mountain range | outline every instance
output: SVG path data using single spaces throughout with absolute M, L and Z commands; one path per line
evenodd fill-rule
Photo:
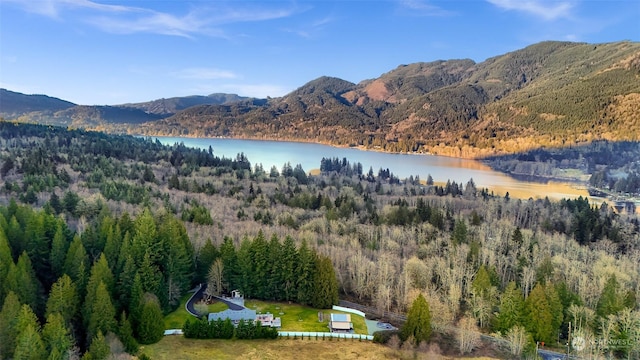
M 539 147 L 562 147 L 599 139 L 640 141 L 640 43 L 629 41 L 599 44 L 547 41 L 476 63 L 470 59 L 438 61 L 401 65 L 377 78 L 363 81 L 357 84 L 333 77 L 320 77 L 279 98 L 259 99 L 223 94 L 163 99 L 142 103 L 113 106 L 82 106 L 41 95 L 24 95 L 0 89 L 0 116 L 8 120 L 44 123 L 132 134 L 214 137 L 219 136 L 262 139 L 307 141 L 399 152 L 421 152 L 461 157 L 479 157 L 521 151 Z

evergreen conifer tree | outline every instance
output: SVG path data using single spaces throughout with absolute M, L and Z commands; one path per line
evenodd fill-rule
M 312 306 L 323 309 L 331 307 L 338 304 L 338 285 L 336 275 L 330 259 L 325 256 L 318 256 L 316 262 L 316 269 L 314 281 L 314 290 L 312 294 Z
M 103 331 L 99 331 L 91 340 L 88 352 L 86 352 L 82 359 L 85 360 L 103 360 L 107 358 L 110 353 L 110 349 L 102 332 Z
M 543 285 L 537 283 L 525 301 L 525 326 L 528 332 L 531 333 L 535 341 L 543 341 L 549 343 L 555 338 L 555 330 L 553 327 L 554 320 L 551 308 L 548 302 Z
M 46 316 L 57 313 L 61 315 L 66 325 L 69 326 L 77 315 L 79 303 L 79 297 L 77 293 L 76 286 L 68 275 L 64 274 L 52 286 L 46 306 Z
M 617 280 L 615 275 L 611 274 L 607 280 L 597 303 L 596 308 L 596 312 L 598 316 L 604 318 L 612 314 L 616 314 L 623 309 L 623 299 L 620 298 L 618 293 L 620 286 Z
M 12 358 L 15 347 L 18 330 L 17 329 L 18 317 L 20 313 L 21 305 L 17 295 L 14 292 L 10 291 L 5 298 L 0 314 L 0 358 L 4 359 L 8 359 Z
M 523 321 L 524 299 L 521 290 L 517 287 L 515 282 L 510 282 L 505 289 L 505 290 L 500 299 L 499 311 L 495 319 L 495 330 L 503 333 L 504 334 L 515 325 L 522 325 Z
M 158 302 L 154 297 L 147 294 L 142 307 L 140 322 L 138 326 L 138 339 L 141 344 L 152 344 L 157 342 L 164 336 L 164 323 L 162 311 Z
M 412 304 L 407 315 L 407 320 L 401 330 L 401 335 L 404 341 L 412 337 L 417 345 L 423 341 L 428 342 L 431 336 L 432 329 L 431 326 L 431 316 L 428 302 L 426 300 L 422 294 L 419 294 Z
M 136 354 L 139 348 L 137 341 L 134 337 L 132 326 L 124 311 L 123 311 L 120 318 L 118 328 L 118 336 L 124 346 L 126 352 L 130 354 Z
M 68 249 L 69 244 L 65 235 L 64 227 L 63 226 L 63 222 L 59 222 L 52 243 L 51 250 L 49 255 L 49 259 L 51 266 L 52 275 L 56 278 L 58 278 L 63 274 L 64 270 L 64 265 L 66 256 Z
M 65 319 L 58 313 L 52 313 L 47 316 L 47 321 L 42 331 L 42 336 L 48 353 L 50 354 L 49 359 L 64 359 L 69 349 L 71 349 L 73 345 L 73 340 L 68 328 L 65 324 Z
M 91 309 L 87 323 L 87 331 L 88 339 L 93 339 L 99 332 L 106 333 L 111 331 L 115 331 L 116 327 L 115 313 L 115 309 L 112 303 L 110 295 L 104 282 L 100 282 L 95 293 L 95 298 L 92 300 Z

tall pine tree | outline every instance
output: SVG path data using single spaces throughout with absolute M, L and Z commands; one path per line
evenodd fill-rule
M 314 281 L 316 274 L 316 256 L 315 252 L 309 249 L 304 239 L 298 251 L 298 264 L 295 271 L 297 280 L 297 301 L 298 303 L 310 305 L 312 303 L 314 287 L 313 281 Z
M 401 329 L 401 335 L 404 341 L 412 337 L 416 343 L 416 345 L 424 341 L 429 341 L 432 332 L 431 323 L 431 317 L 429 305 L 423 295 L 419 294 L 412 304 L 407 315 L 407 320 Z
M 279 268 L 281 272 L 282 290 L 283 300 L 290 301 L 295 301 L 297 293 L 297 285 L 296 268 L 298 261 L 298 253 L 293 239 L 289 236 L 287 236 L 282 246 L 281 257 L 279 262 Z
M 494 329 L 504 334 L 515 325 L 523 325 L 524 298 L 521 291 L 517 286 L 515 282 L 510 282 L 506 287 L 504 292 L 500 298 L 499 311 L 495 318 Z
M 20 313 L 21 305 L 17 295 L 13 292 L 9 292 L 4 301 L 0 314 L 0 358 L 4 359 L 8 359 L 12 358 L 15 347 L 18 330 L 17 327 L 18 321 L 18 317 Z
M 28 305 L 37 312 L 40 310 L 41 300 L 41 286 L 32 267 L 30 258 L 25 251 L 20 256 L 16 265 L 14 266 L 10 266 L 6 279 L 5 287 L 6 291 L 12 291 L 17 294 L 21 303 Z
M 114 278 L 109 267 L 104 254 L 101 254 L 100 258 L 94 263 L 91 269 L 91 273 L 86 288 L 86 294 L 82 314 L 85 321 L 84 323 L 87 327 L 93 312 L 93 307 L 95 304 L 96 295 L 98 287 L 102 284 L 104 285 L 110 298 L 111 296 L 114 283 Z M 91 336 L 95 336 L 94 332 Z
M 46 351 L 40 332 L 40 326 L 36 316 L 29 305 L 25 304 L 21 306 L 17 320 L 16 331 L 17 335 L 16 340 L 16 345 L 14 355 L 14 359 L 29 359 L 38 360 L 46 358 Z
M 198 251 L 196 263 L 196 270 L 195 281 L 198 283 L 202 283 L 207 281 L 208 272 L 210 268 L 213 263 L 220 255 L 218 251 L 215 246 L 209 237 L 204 246 Z
M 531 333 L 535 341 L 541 341 L 551 343 L 555 337 L 557 329 L 553 328 L 554 318 L 551 307 L 548 302 L 543 285 L 537 283 L 525 301 L 525 326 L 528 332 Z
M 601 294 L 596 306 L 596 312 L 598 316 L 605 318 L 609 315 L 617 313 L 624 308 L 624 303 L 623 299 L 619 295 L 619 290 L 620 286 L 614 274 L 611 274 L 607 280 Z
M 312 296 L 312 306 L 318 308 L 326 309 L 338 304 L 338 285 L 336 275 L 330 259 L 325 256 L 318 256 L 316 259 L 316 270 L 314 280 L 314 290 Z
M 46 304 L 46 316 L 57 313 L 63 318 L 66 325 L 69 326 L 76 317 L 78 312 L 79 302 L 79 298 L 76 287 L 68 275 L 64 274 L 53 285 L 50 291 L 49 297 Z
M 0 303 L 3 303 L 6 295 L 8 291 L 5 289 L 5 285 L 7 275 L 11 266 L 14 264 L 8 240 L 6 236 L 2 227 L 0 225 Z
M 69 245 L 67 238 L 65 234 L 65 227 L 63 226 L 64 222 L 59 222 L 52 243 L 51 250 L 49 254 L 49 260 L 51 265 L 51 269 L 52 273 L 55 278 L 59 278 L 63 274 L 64 270 L 64 266 L 65 260 Z
M 71 278 L 77 286 L 78 294 L 84 298 L 86 286 L 88 279 L 89 263 L 89 259 L 80 238 L 76 235 L 73 239 L 70 245 L 65 258 L 64 268 L 64 272 L 71 277 Z
M 159 303 L 155 297 L 147 293 L 142 308 L 140 320 L 138 327 L 138 339 L 141 344 L 152 344 L 158 342 L 164 335 L 164 318 Z
M 99 282 L 95 295 L 91 305 L 91 312 L 89 316 L 87 329 L 86 333 L 89 340 L 94 338 L 99 332 L 106 333 L 116 331 L 115 309 L 111 301 L 111 298 L 104 282 Z
M 58 313 L 52 313 L 47 316 L 47 321 L 42 331 L 42 335 L 46 348 L 48 354 L 49 352 L 49 360 L 58 359 L 62 360 L 67 358 L 67 352 L 74 346 L 73 339 L 63 317 Z

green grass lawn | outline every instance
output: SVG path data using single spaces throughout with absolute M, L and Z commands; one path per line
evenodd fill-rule
M 164 317 L 165 329 L 182 329 L 183 325 L 187 319 L 193 319 L 194 317 L 187 312 L 185 308 L 185 304 L 192 294 L 188 292 L 181 300 L 179 307 L 173 312 L 169 314 Z
M 192 294 L 190 293 L 182 297 L 179 307 L 173 312 L 165 316 L 164 321 L 165 325 L 165 329 L 181 329 L 188 318 L 189 319 L 195 319 L 192 315 L 187 312 L 185 308 L 185 304 Z M 224 303 L 220 302 L 216 302 L 208 305 L 208 312 L 217 312 L 226 310 L 229 307 Z
M 211 313 L 223 311 L 227 309 L 228 309 L 228 305 L 220 301 L 217 301 L 212 304 L 209 304 L 208 307 L 208 311 Z
M 276 317 L 280 317 L 282 321 L 282 328 L 279 330 L 288 331 L 299 331 L 322 332 L 329 331 L 328 324 L 331 313 L 344 313 L 340 311 L 325 309 L 317 309 L 293 303 L 292 304 L 254 300 L 247 300 L 244 305 L 250 309 L 254 309 L 259 313 L 265 313 L 270 312 Z M 191 295 L 190 293 L 182 298 L 179 307 L 173 312 L 164 317 L 165 329 L 181 329 L 187 319 L 195 319 L 185 310 L 185 304 Z M 368 334 L 365 318 L 351 313 L 351 320 L 353 324 L 355 333 L 360 334 Z M 208 306 L 210 312 L 217 312 L 225 310 L 229 307 L 221 302 L 216 302 Z M 323 322 L 318 322 L 318 311 L 323 313 Z
M 329 331 L 328 326 L 331 313 L 345 313 L 340 311 L 324 309 L 322 310 L 296 304 L 281 303 L 256 300 L 245 300 L 245 306 L 260 313 L 272 313 L 276 317 L 280 317 L 282 321 L 281 331 L 298 331 L 321 332 Z M 355 333 L 362 334 L 368 334 L 364 317 L 353 314 L 351 314 L 351 320 L 353 324 Z M 323 322 L 318 322 L 318 312 L 323 312 Z

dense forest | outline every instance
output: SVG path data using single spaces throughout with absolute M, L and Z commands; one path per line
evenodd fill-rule
M 627 194 L 640 195 L 640 142 L 621 142 L 595 141 L 588 144 L 563 148 L 541 148 L 517 154 L 492 157 L 482 160 L 495 170 L 506 172 L 512 175 L 546 179 L 564 179 L 588 182 L 592 187 L 616 194 Z
M 251 297 L 314 303 L 314 290 L 300 291 L 308 270 L 290 273 L 298 280 L 284 280 L 275 264 L 300 269 L 303 263 L 313 268 L 311 283 L 326 290 L 326 307 L 335 301 L 335 295 L 385 311 L 406 312 L 420 295 L 428 302 L 434 332 L 446 332 L 456 327 L 493 334 L 508 339 L 518 357 L 527 343 L 564 344 L 569 334 L 587 339 L 585 348 L 571 350 L 583 355 L 637 358 L 640 354 L 640 315 L 637 295 L 640 290 L 640 222 L 637 216 L 617 213 L 606 204 L 594 205 L 584 198 L 557 201 L 492 196 L 491 191 L 477 188 L 471 179 L 465 184 L 433 185 L 432 179 L 397 179 L 390 168 L 367 171 L 345 159 L 322 159 L 320 175 L 309 175 L 299 165 L 283 164 L 282 168 L 265 169 L 240 153 L 235 159 L 218 158 L 209 150 L 190 149 L 180 144 L 164 146 L 154 140 L 48 127 L 0 122 L 0 165 L 2 181 L 0 192 L 0 294 L 3 305 L 0 320 L 2 358 L 34 350 L 46 355 L 72 349 L 73 357 L 102 358 L 118 347 L 135 353 L 135 344 L 158 341 L 160 317 L 172 309 L 188 288 L 207 279 L 213 265 L 222 269 L 221 289 L 239 288 Z M 293 261 L 273 261 L 286 258 L 291 253 Z M 281 287 L 271 294 L 273 284 Z

